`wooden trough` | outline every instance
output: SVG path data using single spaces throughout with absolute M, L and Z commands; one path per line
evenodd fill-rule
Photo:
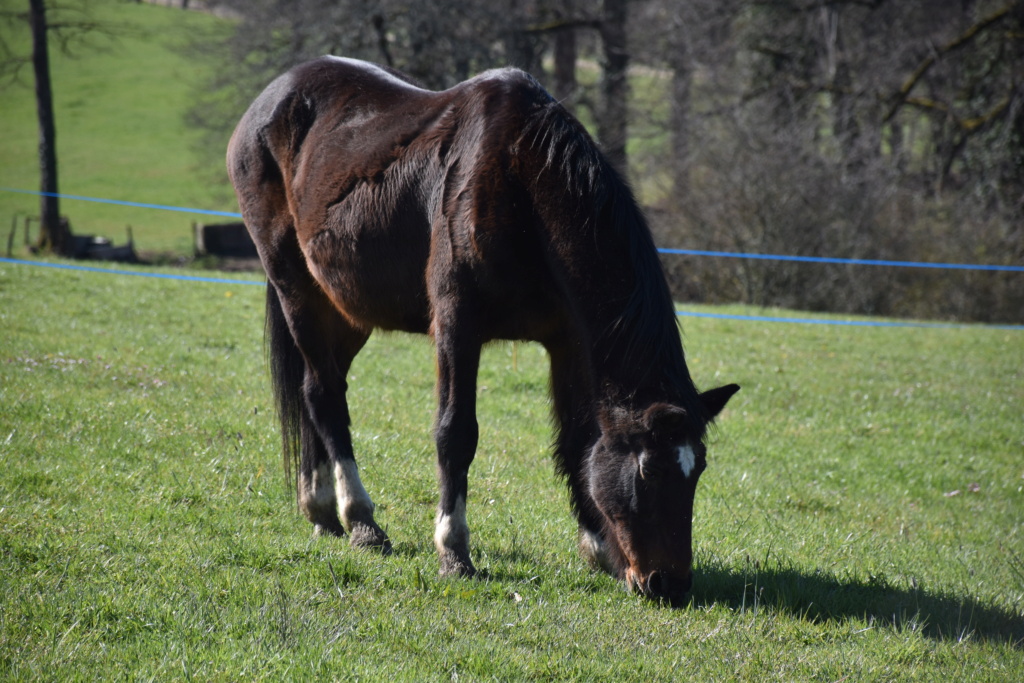
M 115 245 L 112 240 L 104 236 L 75 234 L 72 230 L 69 219 L 64 216 L 60 216 L 61 230 L 66 234 L 67 243 L 60 250 L 61 255 L 80 260 L 93 260 L 137 263 L 139 259 L 134 247 L 131 226 L 126 227 L 127 243 L 123 245 Z M 37 253 L 38 247 L 30 238 L 30 231 L 33 223 L 40 224 L 39 216 L 23 216 L 24 232 L 24 246 L 33 253 Z M 7 241 L 7 258 L 13 258 L 13 248 L 19 220 L 23 217 L 16 213 L 12 219 L 11 229 Z
M 195 251 L 197 257 L 210 255 L 224 258 L 255 259 L 259 257 L 257 250 L 242 222 L 210 224 L 193 223 Z

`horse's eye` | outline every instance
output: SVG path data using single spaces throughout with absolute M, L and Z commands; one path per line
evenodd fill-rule
M 705 453 L 703 452 L 698 452 L 695 462 L 694 474 L 698 476 L 706 470 L 708 465 Z

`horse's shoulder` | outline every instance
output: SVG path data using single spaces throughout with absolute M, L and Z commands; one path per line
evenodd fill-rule
M 515 67 L 506 67 L 485 71 L 465 83 L 475 90 L 528 100 L 534 100 L 551 101 L 553 98 L 535 78 L 527 72 Z

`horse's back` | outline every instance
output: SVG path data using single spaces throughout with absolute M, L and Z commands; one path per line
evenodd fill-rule
M 544 277 L 542 260 L 528 236 L 510 169 L 525 119 L 554 100 L 529 76 L 515 69 L 492 70 L 443 92 L 423 90 L 400 75 L 369 63 L 326 56 L 297 67 L 276 79 L 252 104 L 236 130 L 229 148 L 229 168 L 250 230 L 266 262 L 282 239 L 281 230 L 293 232 L 309 271 L 341 312 L 361 326 L 427 332 L 433 311 L 429 277 L 455 277 L 456 270 L 502 281 L 491 293 L 477 292 L 481 301 L 512 293 L 506 278 L 533 278 L 531 285 L 516 288 L 516 307 L 535 299 Z M 518 334 L 511 329 L 498 335 Z
M 531 76 L 515 68 L 491 70 L 445 91 L 434 92 L 420 87 L 399 72 L 367 62 L 339 57 L 325 56 L 297 66 L 275 79 L 254 101 L 238 125 L 229 145 L 229 171 L 254 153 L 269 152 L 278 165 L 302 170 L 302 177 L 285 178 L 292 187 L 299 187 L 304 179 L 321 186 L 327 178 L 342 175 L 371 178 L 383 169 L 372 167 L 392 162 L 409 147 L 426 146 L 436 153 L 444 154 L 460 129 L 478 129 L 462 137 L 492 153 L 497 147 L 511 145 L 521 120 L 531 110 L 554 101 Z M 480 151 L 472 150 L 467 157 Z
M 252 103 L 237 126 L 228 149 L 228 171 L 243 176 L 242 164 L 255 162 L 254 156 L 269 153 L 274 163 L 292 174 L 284 178 L 289 190 L 302 186 L 303 177 L 310 177 L 308 165 L 317 163 L 318 159 L 336 163 L 338 155 L 349 152 L 343 166 L 350 167 L 360 154 L 373 156 L 374 148 L 385 149 L 395 135 L 398 122 L 388 124 L 395 117 L 382 115 L 399 109 L 424 114 L 437 94 L 420 88 L 383 67 L 356 60 L 326 56 L 299 65 L 272 81 Z M 423 123 L 407 117 L 404 122 L 407 129 Z M 322 178 L 309 178 L 316 184 L 322 184 Z M 352 167 L 349 173 L 356 174 L 360 170 Z

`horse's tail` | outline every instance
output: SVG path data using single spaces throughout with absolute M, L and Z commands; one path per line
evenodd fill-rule
M 303 390 L 305 362 L 288 326 L 276 287 L 268 282 L 267 286 L 265 332 L 267 351 L 277 412 L 281 425 L 283 463 L 288 484 L 293 481 L 292 471 L 298 477 L 303 433 L 309 434 L 311 425 L 302 423 L 309 421 Z

